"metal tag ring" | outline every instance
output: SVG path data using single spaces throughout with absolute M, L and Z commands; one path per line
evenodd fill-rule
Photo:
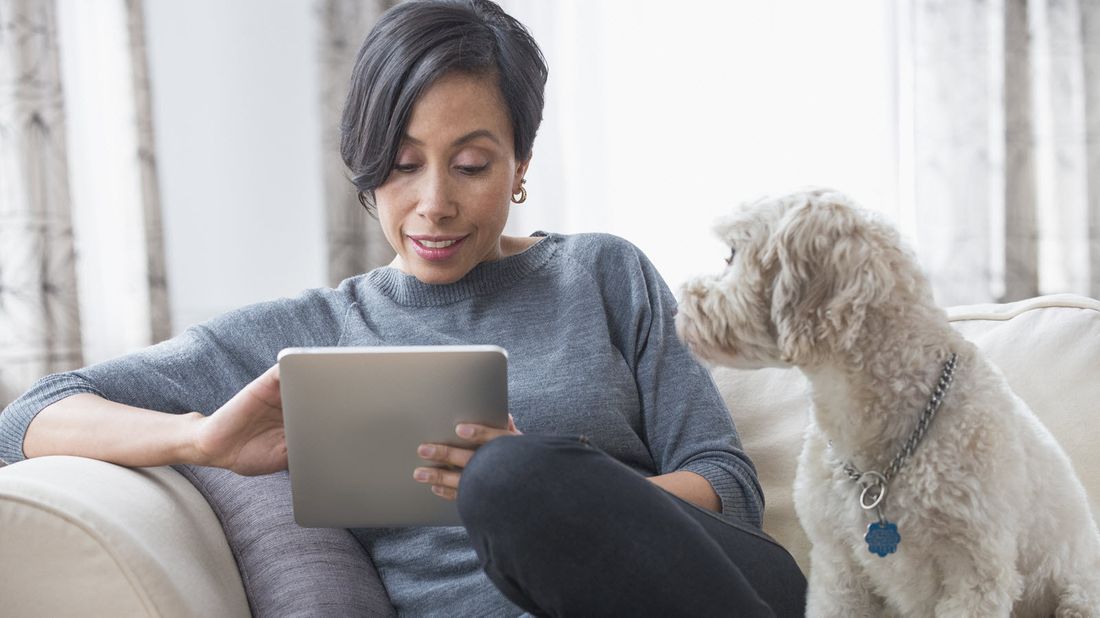
M 884 498 L 886 493 L 886 481 L 884 476 L 879 472 L 867 472 L 862 474 L 859 482 L 864 487 L 860 497 L 860 505 L 865 510 L 870 510 L 878 507 Z M 876 487 L 880 488 L 878 493 L 874 495 L 870 503 L 867 502 L 867 492 Z M 868 476 L 870 480 L 865 480 Z

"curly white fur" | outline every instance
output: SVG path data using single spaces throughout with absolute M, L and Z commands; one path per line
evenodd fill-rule
M 718 223 L 717 231 L 735 252 L 729 267 L 718 276 L 696 278 L 684 286 L 676 322 L 679 335 L 703 360 L 741 368 L 796 365 L 812 383 L 813 405 L 795 480 L 795 507 L 812 544 L 808 616 L 1100 616 L 1100 538 L 1083 489 L 1062 449 L 1021 399 L 1015 396 L 998 370 L 949 326 L 916 262 L 893 229 L 836 192 L 817 190 L 754 203 Z M 884 471 L 913 430 L 950 353 L 959 354 L 954 382 L 922 442 L 891 482 L 885 502 L 885 517 L 897 523 L 902 539 L 897 552 L 882 558 L 869 552 L 862 536 L 873 517 L 858 504 L 859 488 L 842 470 L 848 460 L 861 470 Z

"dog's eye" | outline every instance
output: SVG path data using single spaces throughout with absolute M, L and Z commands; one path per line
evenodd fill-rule
M 731 247 L 730 254 L 724 261 L 728 264 L 726 265 L 731 265 L 736 253 L 736 249 Z

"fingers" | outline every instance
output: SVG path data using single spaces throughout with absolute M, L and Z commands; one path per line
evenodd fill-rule
M 475 450 L 461 447 L 439 444 L 421 444 L 418 448 L 418 454 L 421 458 L 431 462 L 464 469 L 472 457 Z M 470 442 L 480 445 L 503 435 L 510 435 L 516 433 L 507 429 L 498 429 L 485 426 L 468 424 L 461 424 L 456 427 L 456 434 Z
M 466 440 L 475 444 L 480 445 L 498 437 L 509 435 L 513 435 L 519 433 L 515 428 L 514 422 L 510 414 L 509 419 L 508 427 L 503 429 L 481 425 L 464 423 L 456 426 L 455 434 Z
M 274 407 L 281 407 L 282 403 L 281 396 L 279 366 L 277 363 L 253 380 L 251 384 L 247 387 L 244 390 L 261 402 L 266 405 Z
M 270 367 L 262 374 L 255 379 L 254 382 L 265 382 L 263 383 L 271 382 L 277 385 L 279 383 L 280 367 L 278 362 Z
M 459 468 L 464 468 L 472 457 L 474 451 L 458 447 L 438 444 L 423 444 L 418 447 L 417 452 L 422 459 Z
M 414 472 L 414 479 L 418 482 L 425 484 L 430 484 L 432 492 L 445 499 L 452 500 L 457 499 L 457 491 L 462 472 L 438 468 L 419 467 Z
M 449 469 L 437 467 L 419 467 L 414 470 L 414 480 L 424 484 L 430 484 L 432 492 L 445 499 L 452 500 L 457 499 L 457 490 L 461 477 L 461 471 L 473 456 L 474 451 L 467 449 L 445 445 L 435 444 L 423 444 L 418 447 L 418 454 L 421 458 L 434 463 L 451 466 L 456 469 Z
M 457 499 L 457 491 L 461 477 L 461 470 L 467 466 L 477 447 L 501 436 L 521 434 L 515 426 L 513 417 L 509 414 L 508 427 L 504 429 L 466 423 L 457 425 L 455 431 L 458 436 L 473 444 L 475 449 L 439 444 L 421 444 L 418 448 L 418 454 L 422 459 L 442 467 L 419 467 L 414 470 L 414 481 L 431 485 L 433 493 L 445 499 L 452 500 Z

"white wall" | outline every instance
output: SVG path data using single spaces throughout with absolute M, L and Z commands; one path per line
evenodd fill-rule
M 542 47 L 550 68 L 546 112 L 528 178 L 529 201 L 514 210 L 509 230 L 522 234 L 540 228 L 565 232 L 608 231 L 639 244 L 674 290 L 693 274 L 718 272 L 727 253 L 709 232 L 713 220 L 740 202 L 818 184 L 845 191 L 859 202 L 903 224 L 911 218 L 898 196 L 898 133 L 893 2 L 874 0 L 774 0 L 751 2 L 616 0 L 499 0 L 503 7 L 528 27 Z
M 156 0 L 146 2 L 146 27 L 156 145 L 161 186 L 173 328 L 177 333 L 191 324 L 246 304 L 288 295 L 324 284 L 324 243 L 320 154 L 320 111 L 317 70 L 319 44 L 313 2 L 302 0 L 194 0 L 183 2 Z

